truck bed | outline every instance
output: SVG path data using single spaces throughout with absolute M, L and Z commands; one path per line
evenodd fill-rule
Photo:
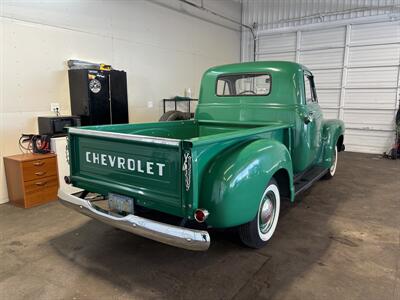
M 198 176 L 203 173 L 211 160 L 224 150 L 258 138 L 272 138 L 280 141 L 290 147 L 290 134 L 289 125 L 251 123 L 225 123 L 210 121 L 199 121 L 192 120 L 185 121 L 96 126 L 91 126 L 69 129 L 71 168 L 71 180 L 74 186 L 105 195 L 109 193 L 116 193 L 135 198 L 135 204 L 181 217 L 191 214 L 197 205 L 201 187 L 201 180 Z M 187 153 L 191 158 L 191 177 L 190 190 L 186 186 L 186 180 L 183 166 Z

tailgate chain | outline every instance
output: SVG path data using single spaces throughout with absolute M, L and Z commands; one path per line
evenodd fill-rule
M 66 161 L 68 165 L 70 164 L 69 159 L 69 137 L 67 134 L 66 139 L 66 147 L 65 151 L 66 155 Z
M 190 152 L 185 152 L 184 155 L 184 162 L 182 170 L 185 172 L 185 187 L 187 192 L 189 191 L 191 183 L 191 159 Z

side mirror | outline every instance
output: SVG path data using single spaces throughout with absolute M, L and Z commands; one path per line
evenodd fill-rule
M 313 112 L 309 112 L 308 115 L 304 116 L 303 120 L 305 124 L 308 124 L 313 121 L 313 114 L 314 114 Z

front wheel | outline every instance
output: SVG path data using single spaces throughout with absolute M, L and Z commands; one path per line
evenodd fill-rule
M 339 147 L 335 146 L 335 151 L 333 151 L 332 161 L 332 165 L 331 166 L 328 170 L 328 171 L 324 176 L 325 179 L 331 179 L 335 174 L 337 168 L 338 156 L 338 148 Z
M 239 235 L 242 242 L 249 247 L 254 248 L 262 248 L 272 236 L 276 228 L 280 210 L 280 195 L 277 182 L 273 179 L 271 179 L 266 188 L 260 201 L 257 214 L 253 220 L 248 223 L 244 224 L 239 227 Z

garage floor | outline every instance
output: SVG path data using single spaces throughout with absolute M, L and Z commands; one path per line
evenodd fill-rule
M 208 252 L 196 253 L 170 247 L 117 230 L 83 216 L 56 203 L 26 210 L 13 207 L 7 204 L 0 206 L 0 299 L 157 299 L 161 298 L 228 299 L 400 299 L 400 161 L 383 160 L 376 156 L 343 152 L 340 156 L 340 164 L 335 178 L 330 181 L 321 181 L 299 198 L 300 202 L 293 206 L 287 205 L 281 215 L 276 234 L 266 248 L 259 250 L 252 250 L 242 246 L 234 232 L 212 232 L 212 246 Z

